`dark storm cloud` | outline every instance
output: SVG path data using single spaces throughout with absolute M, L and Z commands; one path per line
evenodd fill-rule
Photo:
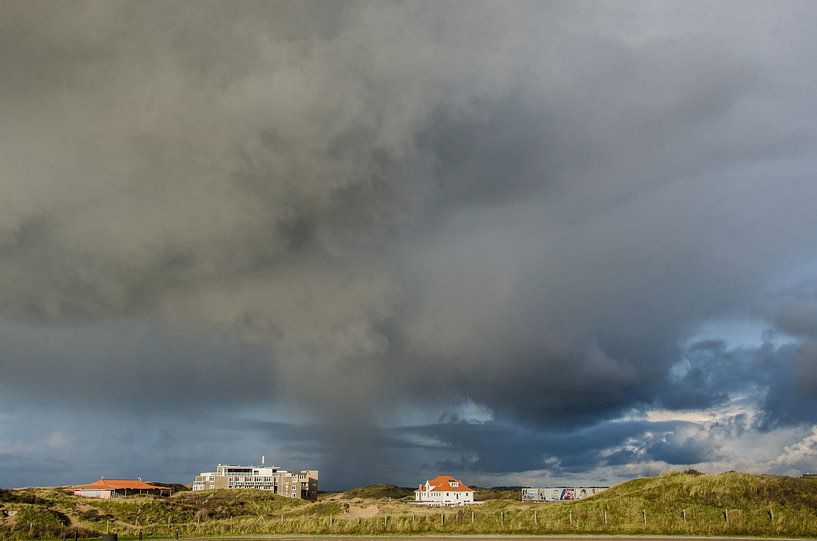
M 657 404 L 676 410 L 709 408 L 726 403 L 735 393 L 746 392 L 761 393 L 791 361 L 790 357 L 795 347 L 789 344 L 778 346 L 767 342 L 757 347 L 731 347 L 723 340 L 708 339 L 692 343 L 681 352 L 679 361 L 674 367 L 672 372 L 653 389 Z
M 817 424 L 817 335 L 801 343 L 770 352 L 764 363 L 768 376 L 766 380 L 768 391 L 762 404 L 762 416 L 759 424 L 765 428 L 795 425 L 801 423 Z
M 36 482 L 42 482 L 49 477 L 64 474 L 70 472 L 74 469 L 70 463 L 64 460 L 56 461 L 49 461 L 44 463 L 40 460 L 22 454 L 8 453 L 0 453 L 0 478 L 4 479 L 10 479 L 14 476 L 21 478 L 36 479 Z
M 681 359 L 671 374 L 654 388 L 655 403 L 671 409 L 702 409 L 723 405 L 738 394 L 748 395 L 750 401 L 757 409 L 758 417 L 753 421 L 756 427 L 764 430 L 806 423 L 817 424 L 817 352 L 816 335 L 800 334 L 800 340 L 779 342 L 766 341 L 756 346 L 729 347 L 724 340 L 704 340 L 692 344 L 682 352 Z M 807 316 L 800 320 L 799 315 L 808 314 L 812 308 L 806 300 L 799 303 L 794 314 L 790 309 L 790 301 L 783 301 L 786 306 L 777 313 L 784 321 L 777 319 L 771 321 L 780 331 L 789 332 L 794 328 L 804 330 L 812 323 Z M 731 427 L 720 427 L 740 433 L 744 428 L 739 424 Z
M 88 412 L 105 404 L 126 409 L 137 407 L 143 410 L 208 407 L 217 396 L 222 408 L 239 401 L 261 401 L 271 399 L 258 385 L 259 380 L 271 384 L 273 378 L 269 370 L 264 370 L 270 353 L 260 348 L 236 343 L 225 337 L 204 336 L 200 333 L 173 334 L 131 321 L 91 325 L 31 328 L 5 322 L 0 327 L 0 370 L 4 375 L 0 385 L 0 405 L 12 400 L 22 391 L 36 397 L 36 403 L 71 407 Z
M 548 470 L 554 474 L 581 473 L 606 465 L 661 460 L 673 465 L 693 464 L 718 458 L 718 454 L 706 439 L 675 436 L 680 431 L 699 428 L 694 423 L 680 422 L 651 422 L 638 420 L 606 422 L 575 430 L 561 430 L 539 431 L 513 425 L 493 422 L 481 423 L 456 422 L 406 428 L 396 431 L 411 443 L 413 434 L 432 438 L 437 442 L 432 448 L 442 448 L 460 455 L 460 460 L 446 459 L 433 464 L 433 468 L 444 471 L 503 473 L 519 471 Z M 630 458 L 625 462 L 621 460 L 622 455 Z
M 492 414 L 496 425 L 447 425 L 467 453 L 462 464 L 494 472 L 534 467 L 550 452 L 567 472 L 606 460 L 597 449 L 621 444 L 620 427 L 605 422 L 649 405 L 686 409 L 723 405 L 734 393 L 762 392 L 768 425 L 814 421 L 805 407 L 815 398 L 812 306 L 791 304 L 764 318 L 804 343 L 748 353 L 711 342 L 686 350 L 681 344 L 707 320 L 758 313 L 771 288 L 794 269 L 807 268 L 817 250 L 814 168 L 814 6 L 808 3 L 633 4 L 557 3 L 250 2 L 240 3 L 18 2 L 0 7 L 0 279 L 2 403 L 8 412 L 19 402 L 113 408 L 126 419 L 168 410 L 201 416 L 227 409 L 272 407 L 305 414 L 332 427 L 316 445 L 370 466 L 392 448 L 375 424 L 401 411 L 439 411 L 468 399 Z M 619 452 L 678 464 L 713 453 L 707 442 L 677 436 L 634 444 Z M 610 432 L 581 451 L 576 430 L 597 425 Z M 497 426 L 516 447 L 468 440 Z M 573 455 L 552 451 L 548 441 L 560 441 Z
M 759 312 L 769 320 L 778 333 L 795 338 L 794 343 L 772 350 L 767 347 L 761 365 L 766 372 L 765 380 L 769 387 L 763 406 L 762 425 L 767 428 L 804 423 L 817 423 L 817 325 L 814 320 L 817 315 L 817 281 L 810 279 L 799 283 L 760 304 Z

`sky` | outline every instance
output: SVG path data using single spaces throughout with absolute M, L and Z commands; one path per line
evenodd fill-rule
M 273 463 L 286 469 L 319 469 L 321 489 L 335 490 L 383 481 L 410 487 L 444 472 L 476 486 L 608 483 L 690 467 L 707 472 L 738 470 L 794 475 L 817 470 L 817 39 L 815 2 L 692 1 L 337 1 L 33 1 L 0 2 L 0 486 L 63 485 L 116 477 L 187 483 L 220 463 Z

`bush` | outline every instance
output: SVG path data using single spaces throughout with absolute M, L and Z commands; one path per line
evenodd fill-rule
M 309 505 L 308 501 L 280 496 L 270 492 L 255 490 L 215 490 L 213 491 L 190 491 L 176 494 L 167 501 L 180 512 L 189 513 L 191 517 L 199 510 L 205 509 L 211 518 L 225 518 L 245 516 L 273 515 L 296 508 Z
M 159 487 L 171 489 L 173 494 L 181 492 L 190 491 L 191 489 L 190 487 L 184 484 L 178 483 L 171 483 L 153 482 L 148 483 L 148 484 Z
M 101 513 L 96 509 L 90 509 L 88 510 L 79 512 L 78 516 L 81 520 L 91 522 L 95 522 L 103 520 L 107 520 L 113 518 L 110 514 Z
M 4 539 L 13 538 L 61 539 L 64 534 L 66 539 L 73 539 L 75 532 L 79 538 L 97 538 L 101 535 L 99 532 L 85 528 L 54 526 L 39 524 L 24 524 L 16 523 L 13 527 L 0 525 L 0 538 Z
M 343 493 L 344 498 L 383 498 L 400 499 L 414 495 L 414 489 L 410 488 L 400 487 L 390 484 L 377 484 L 364 487 L 348 490 Z
M 0 489 L 0 502 L 13 503 L 19 503 L 43 505 L 48 505 L 52 503 L 48 500 L 37 496 L 27 491 L 15 490 Z
M 23 525 L 32 525 L 47 527 L 61 527 L 70 525 L 70 519 L 63 513 L 40 506 L 25 504 L 18 509 L 15 523 Z

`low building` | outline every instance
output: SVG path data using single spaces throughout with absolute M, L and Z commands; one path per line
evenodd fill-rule
M 254 489 L 270 491 L 278 495 L 294 498 L 316 500 L 318 488 L 318 470 L 304 470 L 296 472 L 290 472 L 274 466 L 247 466 L 223 464 L 219 464 L 215 472 L 203 472 L 196 476 L 192 485 L 193 491 L 204 490 L 227 489 Z
M 522 501 L 533 502 L 558 501 L 567 501 L 583 499 L 599 493 L 610 487 L 603 486 L 578 486 L 574 487 L 560 486 L 561 487 L 522 488 Z
M 76 485 L 69 488 L 75 496 L 79 496 L 91 498 L 111 499 L 113 498 L 144 494 L 164 495 L 168 495 L 172 492 L 170 488 L 152 485 L 144 482 L 140 479 L 135 480 L 129 479 L 105 479 L 104 477 L 94 482 L 84 485 Z
M 458 480 L 450 476 L 438 476 L 421 484 L 415 492 L 415 503 L 436 506 L 456 506 L 474 504 L 474 491 L 470 488 Z

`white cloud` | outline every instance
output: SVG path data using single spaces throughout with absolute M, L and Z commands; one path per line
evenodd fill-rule
M 775 472 L 795 475 L 808 472 L 817 472 L 817 425 L 815 425 L 805 437 L 795 443 L 785 446 L 780 454 L 767 465 L 770 470 Z

